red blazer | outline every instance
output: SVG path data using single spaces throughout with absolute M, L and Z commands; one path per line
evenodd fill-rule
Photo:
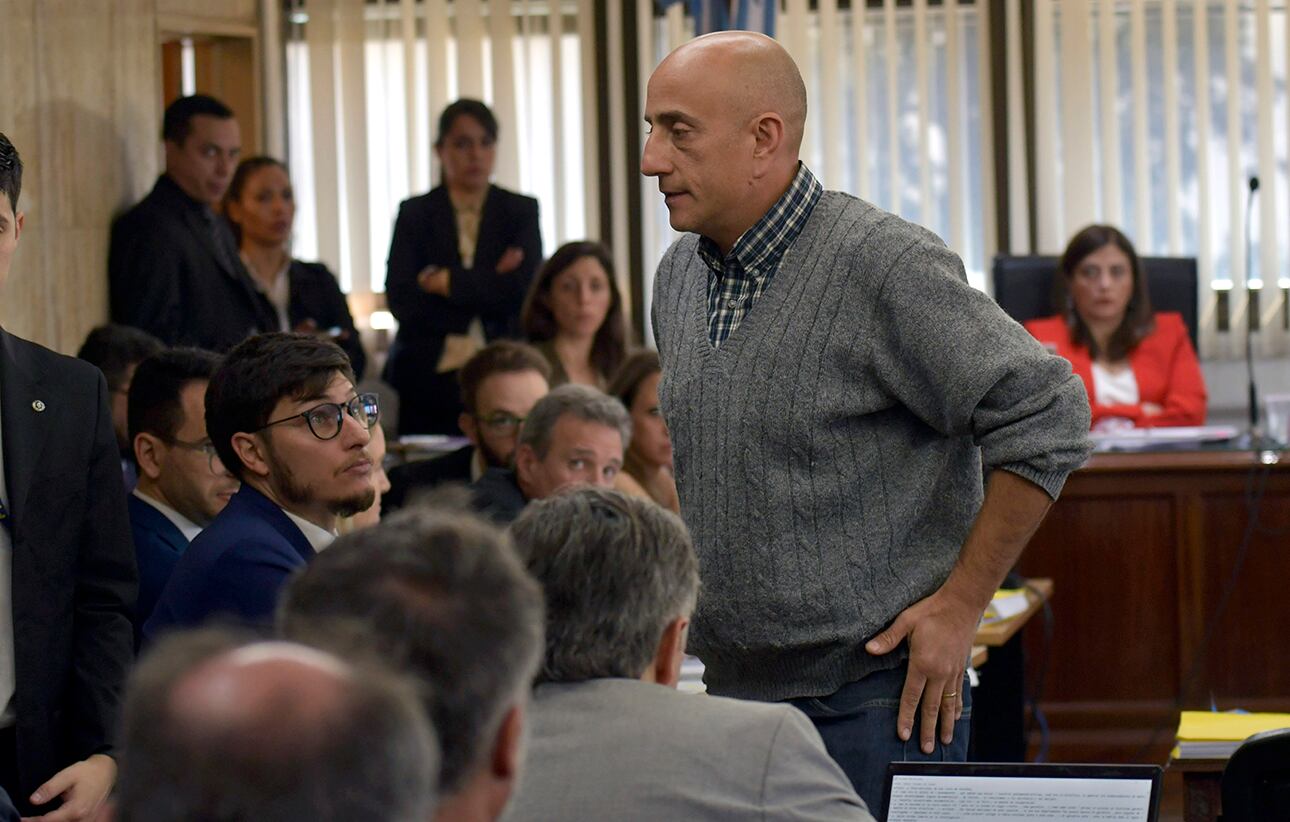
M 1025 322 L 1025 328 L 1048 348 L 1071 362 L 1074 371 L 1083 381 L 1091 401 L 1093 425 L 1106 417 L 1130 418 L 1137 427 L 1181 426 L 1201 425 L 1205 422 L 1207 395 L 1197 358 L 1180 314 L 1169 312 L 1155 314 L 1155 330 L 1129 353 L 1129 361 L 1138 385 L 1140 404 L 1132 405 L 1099 403 L 1095 395 L 1090 353 L 1086 347 L 1073 342 L 1065 319 L 1058 315 Z M 1140 403 L 1153 403 L 1164 408 L 1160 415 L 1146 416 Z

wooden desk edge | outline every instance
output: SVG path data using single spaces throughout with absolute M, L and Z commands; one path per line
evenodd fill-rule
M 975 640 L 977 644 L 993 647 L 1001 646 L 1011 639 L 1042 606 L 1045 600 L 1051 599 L 1053 591 L 1053 580 L 1049 578 L 1035 578 L 1028 580 L 1026 595 L 1028 603 L 1026 610 L 1014 617 L 1001 621 L 982 626 L 978 629 Z

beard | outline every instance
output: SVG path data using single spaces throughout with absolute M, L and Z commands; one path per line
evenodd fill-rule
M 272 455 L 277 468 L 276 484 L 283 501 L 294 505 L 303 506 L 311 505 L 319 501 L 320 497 L 314 485 L 297 480 L 296 476 L 289 466 Z M 349 517 L 371 507 L 375 503 L 376 491 L 374 486 L 369 485 L 367 489 L 347 496 L 326 501 L 328 511 L 339 517 Z M 272 454 L 271 446 L 268 451 Z
M 513 458 L 507 458 L 502 456 L 490 446 L 484 438 L 480 437 L 480 440 L 477 446 L 484 460 L 486 467 L 507 468 L 512 467 Z

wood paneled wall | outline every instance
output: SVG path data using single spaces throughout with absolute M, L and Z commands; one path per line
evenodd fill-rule
M 106 257 L 112 216 L 144 194 L 160 168 L 159 125 L 159 53 L 156 43 L 156 0 L 114 0 L 110 3 L 79 0 L 0 0 L 0 16 L 5 32 L 0 68 L 0 125 L 21 153 L 26 168 L 19 208 L 28 216 L 9 278 L 0 293 L 0 322 L 8 331 L 71 354 L 89 329 L 107 317 Z
M 22 155 L 26 171 L 19 209 L 27 213 L 26 224 L 7 284 L 0 288 L 0 323 L 9 331 L 66 353 L 74 353 L 87 331 L 107 318 L 107 253 L 111 219 L 148 192 L 163 164 L 159 135 L 162 103 L 159 27 L 179 20 L 192 29 L 241 32 L 257 24 L 259 0 L 238 0 L 213 6 L 208 0 L 0 0 L 0 26 L 4 43 L 0 53 L 0 130 L 9 136 Z

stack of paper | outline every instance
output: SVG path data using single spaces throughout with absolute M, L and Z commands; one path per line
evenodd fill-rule
M 1290 713 L 1247 713 L 1192 711 L 1183 711 L 1181 717 L 1178 732 L 1178 744 L 1174 752 L 1175 758 L 1220 759 L 1230 757 L 1245 739 L 1257 733 L 1290 727 Z
M 982 619 L 982 624 L 989 624 L 1005 620 L 1022 613 L 1026 610 L 1029 605 L 1025 589 L 999 589 L 986 609 Z

